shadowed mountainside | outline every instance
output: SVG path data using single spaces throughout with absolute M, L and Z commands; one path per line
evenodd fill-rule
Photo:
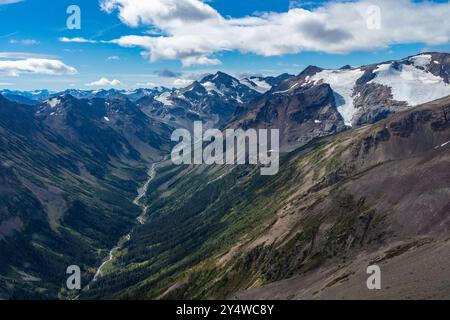
M 126 106 L 126 114 L 120 115 L 120 105 L 117 101 L 112 115 L 105 114 L 105 100 L 94 101 L 95 106 L 69 96 L 64 96 L 35 107 L 13 103 L 0 96 L 0 297 L 21 298 L 55 298 L 60 294 L 64 295 L 65 271 L 68 266 L 75 264 L 87 271 L 83 275 L 83 281 L 87 280 L 114 243 L 132 227 L 141 209 L 132 203 L 137 189 L 147 178 L 147 165 L 161 156 L 161 151 L 168 147 L 164 126 L 152 125 L 140 111 Z

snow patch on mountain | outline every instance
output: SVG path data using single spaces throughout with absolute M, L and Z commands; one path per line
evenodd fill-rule
M 164 104 L 166 106 L 172 106 L 173 104 L 173 102 L 167 98 L 169 98 L 170 97 L 171 93 L 169 92 L 164 92 L 164 93 L 156 97 L 155 96 L 155 100 L 160 102 Z
M 382 64 L 373 72 L 377 75 L 371 82 L 387 86 L 391 88 L 394 99 L 398 101 L 406 101 L 410 106 L 414 106 L 438 99 L 450 95 L 450 86 L 441 78 L 416 67 L 418 65 L 403 65 L 399 68 L 395 68 L 392 64 Z M 427 63 L 423 60 L 419 59 L 419 64 Z
M 34 91 L 30 92 L 31 94 L 31 95 L 35 96 L 40 95 L 44 92 L 41 90 L 36 90 L 38 91 Z
M 431 64 L 432 56 L 428 54 L 421 54 L 423 55 L 419 55 L 409 58 L 409 60 L 414 66 L 419 67 L 425 68 Z
M 365 73 L 360 69 L 354 69 L 352 70 L 324 70 L 310 77 L 308 80 L 317 84 L 321 82 L 324 83 L 329 84 L 334 92 L 339 113 L 341 114 L 344 119 L 346 125 L 351 126 L 354 115 L 358 112 L 354 105 L 354 98 L 353 100 L 354 89 L 356 82 Z
M 296 88 L 299 84 L 300 83 L 295 83 L 295 84 L 290 87 L 290 88 L 286 90 L 273 92 L 273 94 L 282 94 L 287 93 L 291 91 Z
M 272 86 L 263 79 L 252 77 L 253 78 L 244 79 L 240 80 L 241 83 L 246 86 L 258 92 L 263 94 L 271 90 Z
M 224 95 L 223 92 L 221 92 L 213 82 L 206 82 L 202 84 L 205 89 L 210 93 L 215 92 L 218 94 L 222 96 Z
M 47 104 L 52 108 L 54 108 L 58 106 L 61 102 L 62 101 L 58 98 L 52 98 L 47 101 Z
M 435 150 L 442 148 L 447 147 L 445 146 L 450 145 L 450 141 L 448 141 L 440 145 L 438 145 L 433 149 L 437 149 Z

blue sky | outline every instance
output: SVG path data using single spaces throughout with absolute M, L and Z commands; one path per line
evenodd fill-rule
M 304 9 L 300 14 L 323 10 L 323 1 L 304 1 L 300 3 L 286 0 L 211 0 L 196 9 L 212 17 L 199 24 L 181 13 L 176 22 L 182 21 L 181 25 L 174 26 L 173 15 L 154 15 L 151 7 L 144 17 L 139 10 L 128 8 L 133 14 L 121 18 L 119 9 L 125 6 L 125 0 L 107 0 L 114 8 L 102 11 L 97 0 L 26 0 L 15 3 L 11 0 L 0 0 L 0 87 L 15 90 L 27 90 L 47 88 L 53 90 L 72 88 L 86 89 L 112 86 L 112 79 L 118 88 L 133 88 L 157 85 L 172 86 L 185 84 L 206 74 L 221 70 L 236 76 L 247 74 L 275 75 L 285 72 L 296 74 L 310 64 L 333 69 L 348 64 L 355 66 L 405 57 L 423 51 L 449 51 L 450 46 L 446 37 L 448 22 L 444 26 L 443 34 L 430 34 L 430 39 L 408 36 L 416 29 L 407 29 L 409 21 L 399 21 L 398 25 L 383 27 L 383 35 L 374 36 L 374 41 L 362 45 L 343 40 L 342 46 L 335 46 L 340 34 L 346 35 L 355 32 L 354 27 L 346 27 L 345 17 L 340 20 L 333 20 L 337 31 L 327 26 L 323 29 L 318 23 L 294 35 L 301 44 L 303 32 L 314 32 L 316 38 L 308 40 L 297 48 L 295 43 L 284 48 L 281 37 L 290 36 L 279 31 L 278 24 L 284 24 L 289 18 L 284 15 L 291 9 Z M 234 25 L 250 24 L 252 28 L 264 23 L 267 27 L 267 35 L 245 35 L 247 29 L 243 29 L 243 41 L 234 43 L 234 28 L 223 32 L 226 50 L 213 42 L 222 40 L 222 34 L 215 20 Z M 144 39 L 156 37 L 173 37 L 173 41 L 162 48 L 153 44 L 143 47 L 133 43 L 112 42 L 126 35 L 138 35 Z M 26 71 L 12 71 L 18 66 L 15 62 L 32 58 L 57 61 L 64 66 L 52 66 L 51 72 L 44 72 L 35 66 L 27 67 Z M 67 7 L 74 4 L 81 8 L 81 30 L 67 30 Z M 181 48 L 184 36 L 192 32 L 193 40 L 202 44 L 202 50 L 186 57 L 193 48 Z M 410 26 L 410 28 L 417 28 L 417 34 L 426 33 L 437 26 Z M 437 14 L 448 9 L 448 1 L 433 1 L 443 6 L 435 8 Z M 61 38 L 73 39 L 78 38 L 88 39 L 91 43 L 62 42 Z M 212 33 L 217 38 L 203 47 L 202 39 Z M 392 28 L 398 28 L 400 34 L 392 39 L 388 35 Z M 420 8 L 410 7 L 418 16 L 414 21 L 420 21 Z M 178 0 L 190 5 L 201 0 Z M 142 22 L 133 26 L 134 13 Z M 341 11 L 326 9 L 330 16 Z M 299 22 L 299 29 L 310 25 L 311 20 L 306 24 Z M 109 79 L 109 84 L 98 82 L 101 78 Z M 317 13 L 309 19 L 321 19 Z M 394 10 L 401 14 L 399 7 L 394 7 L 389 14 Z M 271 34 L 270 30 L 278 30 L 279 35 Z M 248 16 L 259 20 L 247 22 Z M 203 34 L 210 27 L 214 32 Z M 156 34 L 149 34 L 149 30 L 157 30 Z M 155 0 L 138 0 L 149 3 Z M 385 23 L 391 23 L 388 16 Z M 389 9 L 382 6 L 385 13 Z M 337 36 L 336 41 L 329 36 Z

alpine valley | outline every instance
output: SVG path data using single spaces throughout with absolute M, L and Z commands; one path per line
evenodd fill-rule
M 311 65 L 298 74 L 238 79 L 222 72 L 209 75 L 181 89 L 157 88 L 132 90 L 69 90 L 61 92 L 0 90 L 0 299 L 375 299 L 445 299 L 450 295 L 450 53 L 429 52 L 401 59 L 357 67 L 345 66 L 334 71 Z M 172 130 L 181 128 L 192 130 L 194 121 L 202 121 L 205 128 L 280 129 L 280 172 L 273 176 L 261 176 L 257 165 L 174 165 L 170 160 Z M 66 286 L 66 268 L 77 264 L 82 270 L 82 291 L 69 291 Z M 379 265 L 383 275 L 383 290 L 366 290 L 367 266 Z

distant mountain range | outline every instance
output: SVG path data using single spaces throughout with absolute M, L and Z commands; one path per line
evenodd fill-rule
M 50 98 L 68 94 L 78 99 L 109 98 L 120 97 L 125 97 L 134 102 L 140 99 L 148 97 L 156 97 L 160 96 L 159 101 L 165 102 L 163 94 L 177 91 L 176 89 L 163 87 L 157 87 L 153 88 L 140 88 L 132 90 L 116 89 L 83 90 L 79 89 L 68 89 L 63 91 L 57 92 L 46 90 L 23 91 L 6 89 L 0 89 L 0 94 L 12 101 L 32 105 L 36 105 Z M 238 80 L 222 72 L 216 73 L 218 74 L 205 76 L 202 80 L 196 81 L 186 88 L 179 90 L 185 92 L 198 88 L 198 85 L 202 86 L 210 95 L 213 90 L 220 95 L 229 94 L 233 98 L 237 100 L 242 98 L 245 99 L 252 95 L 251 91 L 255 91 L 259 93 L 264 93 L 291 76 L 286 73 L 277 77 L 251 77 Z
M 110 89 L 90 90 L 68 89 L 61 92 L 53 92 L 46 90 L 24 91 L 19 91 L 6 89 L 0 90 L 0 94 L 12 101 L 32 105 L 36 105 L 51 98 L 67 94 L 79 99 L 107 98 L 120 97 L 128 97 L 132 102 L 146 96 L 153 96 L 158 95 L 166 91 L 171 91 L 167 88 L 161 87 L 159 88 L 152 88 L 150 89 L 142 88 L 129 91 L 125 90 Z
M 137 104 L 149 117 L 156 117 L 175 126 L 188 127 L 192 120 L 201 119 L 211 126 L 221 126 L 233 118 L 240 122 L 235 124 L 246 126 L 267 126 L 269 121 L 283 130 L 285 144 L 297 146 L 305 140 L 305 136 L 317 136 L 316 130 L 326 134 L 341 132 L 345 127 L 377 122 L 396 112 L 449 95 L 450 55 L 445 53 L 425 53 L 396 61 L 391 61 L 359 67 L 346 66 L 336 70 L 323 69 L 315 66 L 310 66 L 296 76 L 285 74 L 275 77 L 250 77 L 239 80 L 222 72 L 207 76 L 182 89 L 170 89 L 162 87 L 147 89 L 143 88 L 130 91 L 113 89 L 105 90 L 68 90 L 61 92 L 51 92 L 44 90 L 26 92 L 6 90 L 0 90 L 0 94 L 12 101 L 25 104 L 36 105 L 51 98 L 67 94 L 79 99 L 108 98 L 123 97 Z M 267 111 L 272 103 L 279 110 Z M 303 108 L 303 104 L 311 104 L 312 108 Z M 263 118 L 266 113 L 269 119 Z M 299 114 L 297 109 L 303 109 Z M 309 114 L 303 113 L 307 109 Z
M 445 238 L 450 227 L 450 190 L 448 170 L 450 163 L 450 55 L 445 53 L 424 53 L 403 59 L 358 67 L 345 66 L 334 71 L 311 65 L 297 75 L 283 74 L 277 77 L 251 77 L 239 79 L 221 72 L 208 75 L 184 88 L 176 89 L 162 88 L 127 90 L 68 90 L 56 93 L 45 90 L 27 92 L 0 90 L 0 298 L 206 298 L 327 298 L 339 287 L 347 298 L 359 297 L 358 282 L 368 263 L 378 263 L 392 269 L 392 280 L 400 288 L 386 293 L 387 298 L 421 297 L 427 294 L 448 297 L 450 290 L 439 285 L 439 271 L 450 275 L 450 261 L 444 259 L 441 271 L 423 268 L 422 260 L 450 256 L 450 244 Z M 173 145 L 169 137 L 176 128 L 191 128 L 194 120 L 203 121 L 205 128 L 279 128 L 282 149 L 280 173 L 273 177 L 262 177 L 254 166 L 175 166 L 167 158 Z M 82 267 L 84 290 L 75 294 L 64 287 L 66 267 L 74 264 Z M 404 269 L 408 271 L 412 287 L 399 283 Z M 92 281 L 100 265 L 108 257 L 98 281 Z M 138 190 L 143 193 L 142 203 L 135 201 Z

